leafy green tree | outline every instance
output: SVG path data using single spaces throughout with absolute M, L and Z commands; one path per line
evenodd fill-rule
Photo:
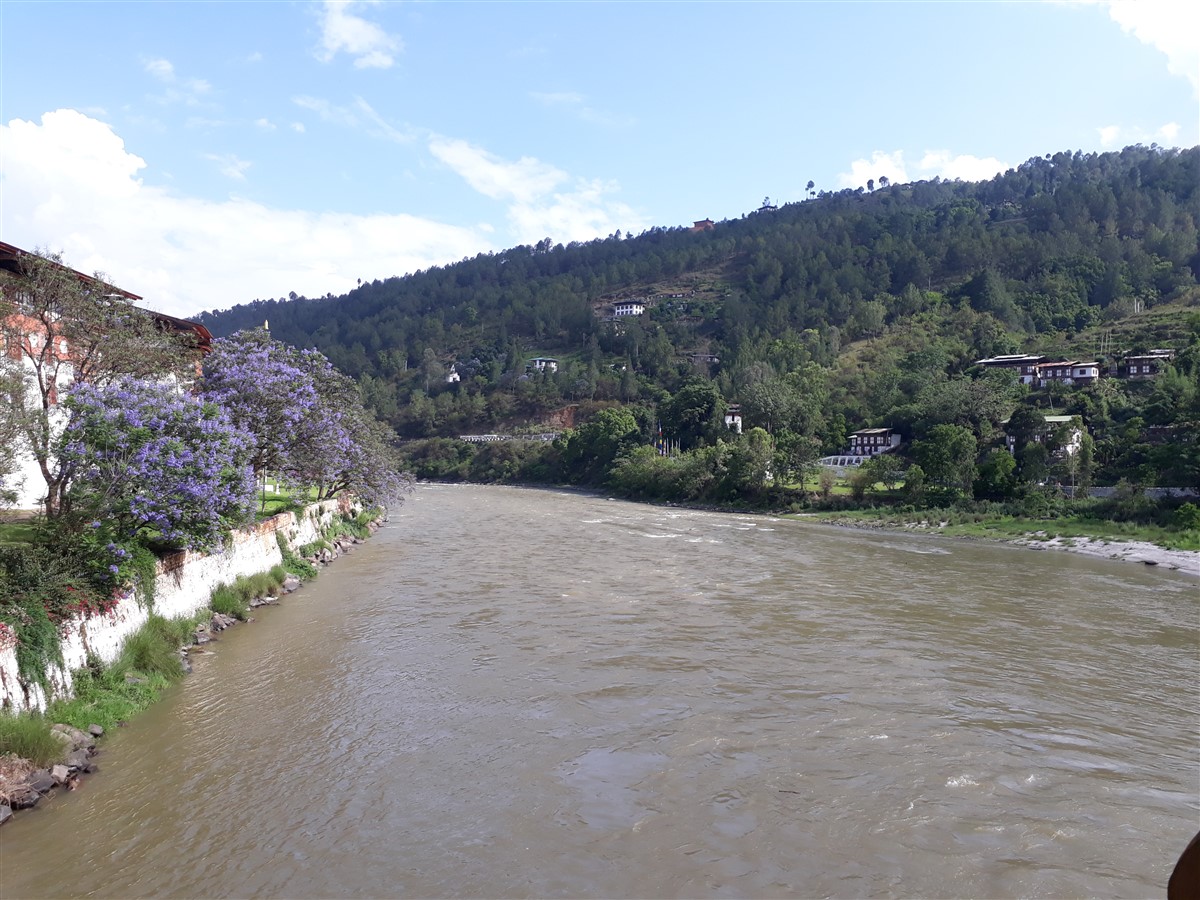
M 798 480 L 803 487 L 816 465 L 816 461 L 820 456 L 820 442 L 816 438 L 784 429 L 774 434 L 775 450 L 772 466 L 772 471 L 777 482 L 786 484 Z
M 1049 471 L 1049 453 L 1044 443 L 1034 442 L 1029 442 L 1019 449 L 1016 454 L 1017 466 L 1017 474 L 1021 481 L 1027 484 L 1043 484 L 1047 478 Z
M 731 450 L 726 464 L 727 470 L 723 486 L 726 496 L 754 496 L 762 493 L 768 477 L 775 448 L 775 442 L 763 428 L 752 428 L 730 444 Z
M 1017 465 L 1016 459 L 1005 449 L 999 448 L 991 451 L 978 467 L 978 476 L 974 484 L 974 493 L 977 498 L 1002 499 L 1012 496 L 1016 485 L 1015 472 Z
M 974 434 L 967 427 L 954 425 L 938 425 L 931 429 L 926 439 L 914 443 L 912 452 L 929 480 L 953 490 L 969 493 L 976 476 L 976 467 L 975 463 L 977 444 Z
M 692 379 L 665 403 L 661 405 L 659 410 L 665 434 L 679 441 L 681 448 L 687 450 L 709 443 L 715 443 L 726 430 L 724 423 L 725 404 L 715 384 L 705 379 Z
M 920 503 L 924 498 L 926 483 L 925 472 L 919 464 L 913 464 L 906 470 L 903 492 L 906 499 L 913 503 Z
M 586 422 L 559 440 L 562 464 L 568 480 L 579 483 L 601 483 L 606 477 L 612 464 L 619 454 L 640 442 L 641 435 L 637 420 L 628 408 L 608 408 L 600 411 Z
M 895 490 L 903 478 L 903 465 L 900 459 L 891 453 L 883 453 L 875 456 L 864 462 L 860 468 L 871 478 L 871 484 L 881 482 L 890 490 Z

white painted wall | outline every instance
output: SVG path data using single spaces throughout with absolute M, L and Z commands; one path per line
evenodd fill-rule
M 168 619 L 189 616 L 206 607 L 215 586 L 268 570 L 282 561 L 276 534 L 280 532 L 292 550 L 317 540 L 339 510 L 339 500 L 310 505 L 302 514 L 284 513 L 235 534 L 222 552 L 208 555 L 184 551 L 160 561 L 155 591 L 154 612 Z M 149 611 L 140 607 L 133 597 L 127 597 L 108 615 L 72 621 L 62 640 L 64 666 L 48 673 L 54 698 L 70 696 L 73 689 L 71 672 L 83 666 L 90 651 L 107 664 L 117 658 L 124 640 L 148 621 Z M 39 684 L 23 684 L 19 678 L 15 648 L 0 650 L 0 705 L 9 710 L 45 710 L 48 699 Z

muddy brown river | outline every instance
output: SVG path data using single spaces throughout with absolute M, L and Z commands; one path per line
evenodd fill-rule
M 7 825 L 0 834 L 0 897 L 1163 897 L 1171 865 L 1200 825 L 1200 586 L 1194 577 L 1139 565 L 923 536 L 859 532 L 792 520 L 649 507 L 559 492 L 466 486 L 421 486 L 378 536 L 251 625 L 233 629 L 165 700 L 104 741 L 98 775 Z

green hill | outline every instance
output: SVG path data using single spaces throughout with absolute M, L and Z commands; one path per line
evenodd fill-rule
M 743 403 L 747 425 L 808 435 L 834 450 L 854 428 L 888 423 L 916 439 L 937 421 L 971 420 L 938 409 L 937 393 L 962 393 L 957 403 L 987 403 L 966 397 L 966 382 L 981 382 L 974 360 L 1003 353 L 1028 352 L 1098 361 L 1108 371 L 1127 351 L 1175 348 L 1184 384 L 1173 398 L 1152 400 L 1153 388 L 1023 395 L 1026 403 L 1085 413 L 1096 422 L 1098 441 L 1155 402 L 1160 426 L 1189 421 L 1200 290 L 1200 149 L 1168 150 L 1138 146 L 1106 154 L 1059 153 L 1035 158 L 985 183 L 934 181 L 839 192 L 722 222 L 709 230 L 666 228 L 566 245 L 545 241 L 360 286 L 342 297 L 267 299 L 195 317 L 219 336 L 269 320 L 275 338 L 318 349 L 360 382 L 367 402 L 405 438 L 525 429 L 562 421 L 565 407 L 578 422 L 605 405 L 658 408 L 695 378 L 710 382 L 724 401 Z M 612 318 L 618 301 L 639 301 L 643 314 Z M 557 371 L 530 371 L 533 357 L 555 357 Z M 1007 389 L 986 402 L 1010 406 L 1023 397 Z

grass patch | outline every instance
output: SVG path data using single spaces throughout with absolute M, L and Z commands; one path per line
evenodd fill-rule
M 252 600 L 277 594 L 289 571 L 284 565 L 277 565 L 269 571 L 246 577 L 240 577 L 232 584 L 221 584 L 214 590 L 209 603 L 210 609 L 214 612 L 244 620 L 248 614 Z
M 9 753 L 32 762 L 37 767 L 47 767 L 62 759 L 64 747 L 62 743 L 51 734 L 49 721 L 41 715 L 19 714 L 20 715 L 0 714 L 0 755 Z
M 126 639 L 114 668 L 122 673 L 162 677 L 170 681 L 182 678 L 185 672 L 178 650 L 182 644 L 178 628 L 171 622 L 157 615 L 152 615 L 144 626 Z
M 290 549 L 282 533 L 276 532 L 276 536 L 282 559 L 281 567 L 285 570 L 285 576 L 288 572 L 303 581 L 311 580 L 317 576 L 318 570 L 316 566 L 299 556 Z
M 0 523 L 0 544 L 30 544 L 35 543 L 37 534 L 36 525 L 29 522 L 22 522 L 18 523 Z
M 74 672 L 74 697 L 69 700 L 59 700 L 51 704 L 47 712 L 49 718 L 83 729 L 94 723 L 102 726 L 107 730 L 116 727 L 153 703 L 172 682 L 162 675 L 142 676 L 122 671 L 117 668 L 89 667 Z

